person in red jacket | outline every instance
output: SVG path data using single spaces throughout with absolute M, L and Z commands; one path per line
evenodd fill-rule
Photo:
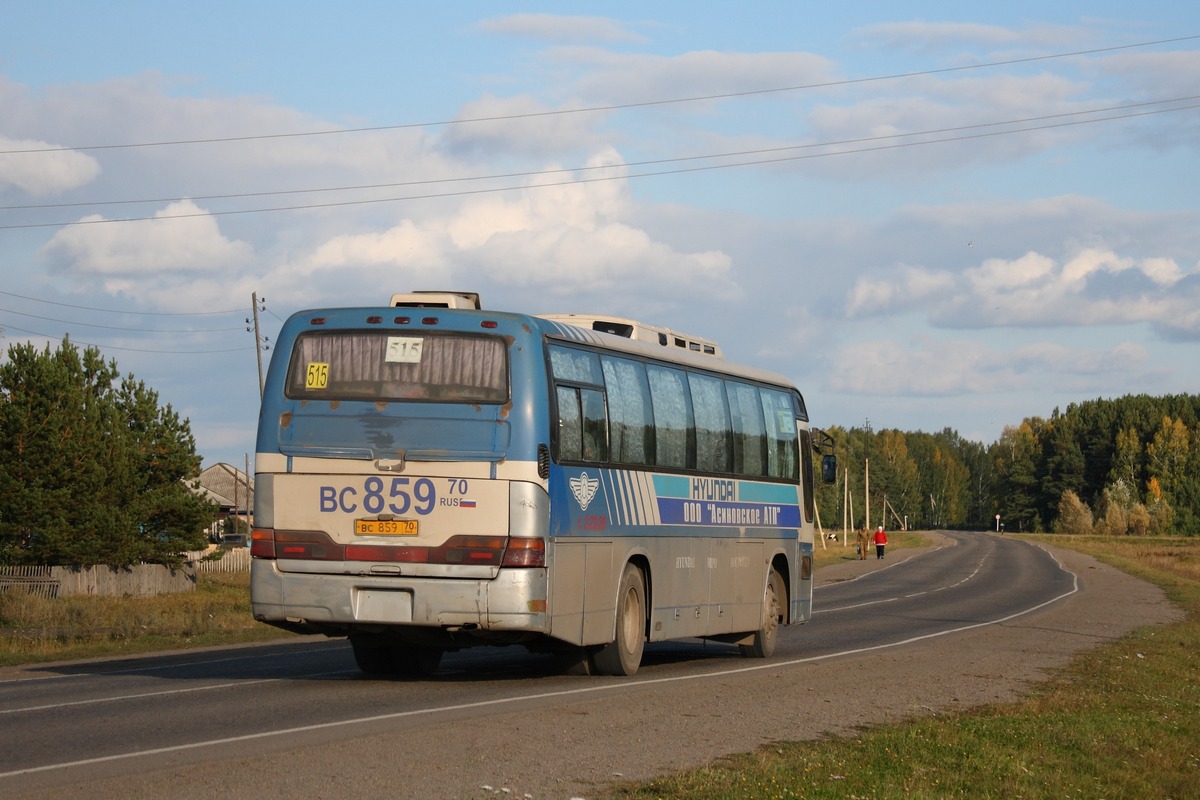
M 881 559 L 884 558 L 884 552 L 887 541 L 887 537 L 885 532 L 883 526 L 879 526 L 875 532 L 873 539 L 875 546 L 877 559 Z

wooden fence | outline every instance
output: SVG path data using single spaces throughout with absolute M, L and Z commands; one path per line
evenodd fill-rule
M 186 553 L 185 557 L 192 565 L 197 573 L 226 573 L 249 572 L 251 558 L 249 548 L 242 547 L 222 549 L 220 558 L 212 558 L 206 559 L 205 557 L 216 551 L 191 551 Z
M 53 568 L 48 566 L 14 566 L 10 567 L 0 567 L 0 591 L 16 591 L 38 596 L 53 598 L 59 596 L 60 581 L 58 577 L 53 574 Z
M 140 564 L 124 568 L 101 566 L 82 567 L 18 566 L 0 567 L 0 591 L 12 591 L 50 598 L 84 595 L 91 596 L 132 596 L 139 597 L 193 591 L 198 573 L 233 573 L 249 571 L 250 553 L 248 548 L 232 548 L 221 551 L 221 558 L 208 558 L 214 551 L 193 551 L 185 553 L 184 566 L 175 570 L 162 565 Z
M 0 567 L 0 591 L 18 591 L 51 598 L 83 595 L 90 596 L 126 596 L 143 597 L 169 593 L 192 591 L 195 586 L 195 570 L 189 565 L 176 569 L 154 564 L 139 564 L 122 568 L 101 565 L 77 568 L 73 567 Z

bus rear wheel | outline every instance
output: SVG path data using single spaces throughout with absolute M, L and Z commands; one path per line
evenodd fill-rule
M 440 648 L 417 646 L 395 641 L 384 636 L 372 635 L 354 635 L 350 640 L 356 663 L 361 671 L 369 675 L 380 676 L 422 676 L 432 674 L 439 667 L 443 652 Z
M 760 629 L 753 634 L 752 643 L 740 646 L 741 654 L 748 658 L 768 658 L 772 656 L 776 647 L 779 628 L 783 614 L 783 607 L 786 597 L 786 590 L 782 576 L 773 566 L 768 576 L 764 594 L 763 615 Z
M 640 569 L 631 563 L 625 566 L 620 583 L 617 598 L 615 637 L 614 641 L 600 648 L 593 656 L 593 663 L 599 674 L 625 676 L 633 675 L 639 668 L 645 644 L 645 624 L 646 616 L 645 581 Z

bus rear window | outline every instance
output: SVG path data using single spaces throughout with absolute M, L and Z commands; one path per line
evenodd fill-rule
M 503 339 L 493 336 L 397 331 L 321 331 L 307 334 L 298 338 L 291 358 L 286 386 L 287 397 L 296 399 L 397 400 L 474 403 L 503 403 L 508 401 L 507 352 Z

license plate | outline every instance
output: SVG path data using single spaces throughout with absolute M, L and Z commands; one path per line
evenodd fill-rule
M 386 520 L 374 519 L 355 519 L 355 535 L 385 535 L 414 536 L 418 534 L 418 520 L 412 519 Z

